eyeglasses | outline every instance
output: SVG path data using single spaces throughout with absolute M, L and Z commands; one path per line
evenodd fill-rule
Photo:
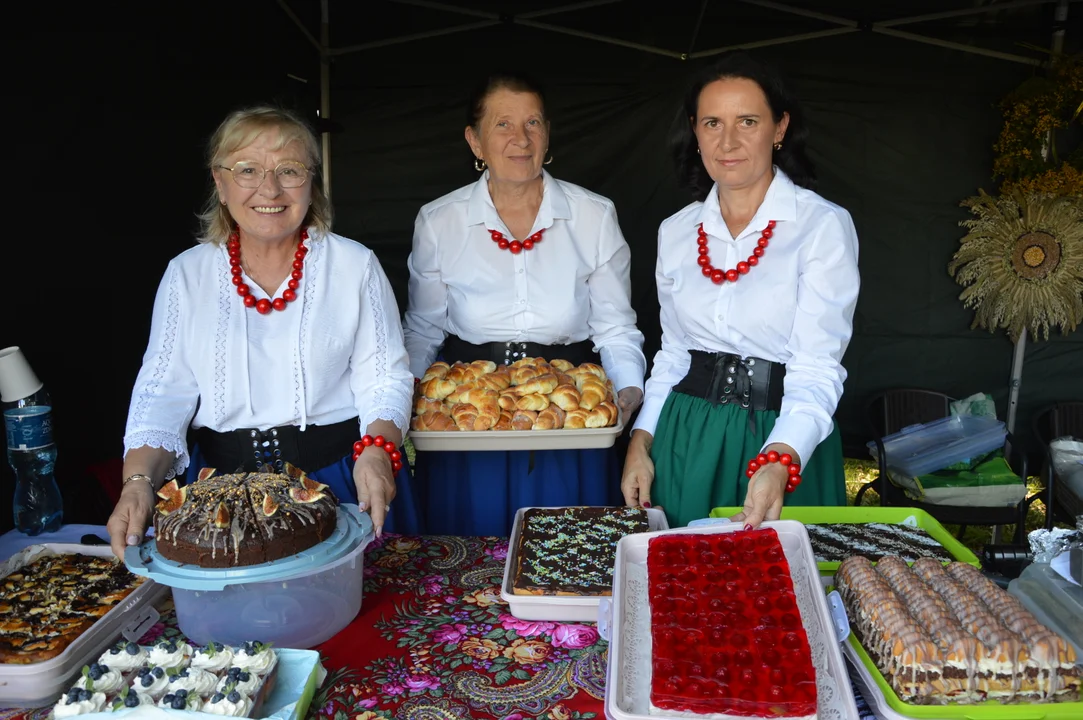
M 234 180 L 239 186 L 247 188 L 258 188 L 265 179 L 266 171 L 260 163 L 252 161 L 239 161 L 232 168 L 220 165 L 216 167 L 231 172 Z M 304 164 L 294 161 L 286 161 L 279 164 L 273 171 L 280 186 L 284 188 L 294 188 L 302 186 L 308 179 L 309 171 Z

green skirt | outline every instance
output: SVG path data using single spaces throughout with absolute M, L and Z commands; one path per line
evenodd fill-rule
M 682 527 L 694 520 L 707 517 L 714 507 L 741 507 L 744 503 L 749 480 L 745 473 L 748 461 L 757 455 L 772 430 L 778 416 L 777 410 L 753 411 L 750 424 L 750 411 L 731 404 L 715 405 L 703 399 L 671 391 L 662 410 L 651 450 L 652 459 L 655 465 L 655 479 L 651 489 L 651 504 L 663 507 L 671 527 Z M 836 425 L 828 438 L 820 444 L 802 467 L 802 484 L 792 493 L 785 496 L 785 504 L 791 506 L 839 506 L 847 504 L 840 433 Z

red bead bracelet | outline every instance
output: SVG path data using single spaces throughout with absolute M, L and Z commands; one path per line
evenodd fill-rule
M 754 475 L 757 470 L 770 463 L 780 463 L 788 467 L 788 477 L 786 487 L 786 493 L 792 493 L 801 482 L 800 465 L 792 462 L 792 456 L 784 453 L 780 454 L 775 451 L 770 451 L 765 454 L 761 453 L 755 458 L 749 461 L 746 476 L 750 478 Z
M 365 435 L 358 441 L 354 443 L 352 459 L 355 462 L 367 447 L 372 446 L 383 448 L 388 454 L 392 462 L 393 472 L 397 474 L 403 467 L 402 460 L 402 453 L 398 450 L 393 442 L 387 440 L 381 435 L 374 437 L 370 435 Z

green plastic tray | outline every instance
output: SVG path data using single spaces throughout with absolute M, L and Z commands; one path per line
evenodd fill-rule
M 805 524 L 822 524 L 841 523 L 858 524 L 865 523 L 904 524 L 921 528 L 940 543 L 950 555 L 958 561 L 980 568 L 980 560 L 957 540 L 933 517 L 922 509 L 903 507 L 834 506 L 829 507 L 811 506 L 796 506 L 782 508 L 781 519 L 797 520 Z M 738 507 L 717 507 L 710 512 L 710 518 L 732 517 L 743 509 Z M 833 576 L 840 565 L 839 561 L 817 562 L 820 576 Z
M 996 700 L 964 705 L 955 704 L 941 705 L 916 705 L 903 702 L 891 687 L 852 632 L 846 640 L 870 674 L 889 706 L 899 714 L 914 718 L 928 719 L 1005 720 L 1078 720 L 1083 717 L 1083 702 L 1036 703 L 1004 704 Z

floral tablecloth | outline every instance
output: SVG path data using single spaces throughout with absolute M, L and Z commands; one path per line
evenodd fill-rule
M 318 648 L 330 674 L 310 704 L 307 720 L 459 720 L 466 717 L 487 720 L 564 720 L 602 718 L 607 647 L 593 624 L 521 621 L 511 616 L 499 595 L 507 549 L 507 538 L 434 536 L 417 537 L 388 535 L 375 542 L 366 553 L 363 608 L 352 624 Z M 164 612 L 163 619 L 141 642 L 148 643 L 161 636 L 180 636 L 173 612 Z M 30 710 L 0 710 L 0 720 L 45 720 L 50 709 Z M 863 717 L 871 717 L 862 699 L 857 698 Z

